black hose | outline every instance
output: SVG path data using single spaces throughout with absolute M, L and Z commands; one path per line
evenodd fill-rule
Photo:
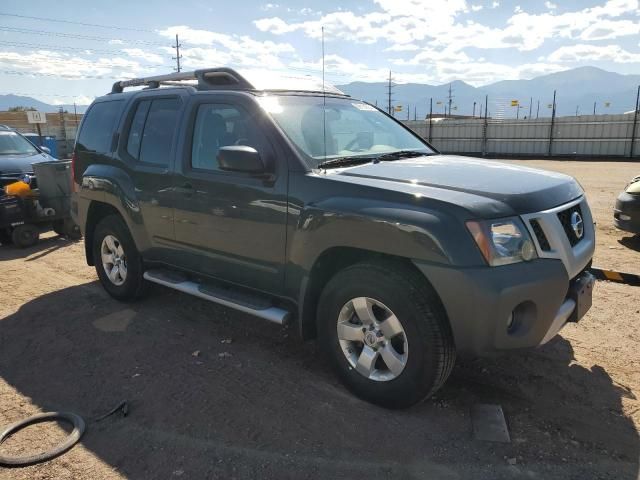
M 0 445 L 14 433 L 28 426 L 35 424 L 49 421 L 62 420 L 71 423 L 74 428 L 68 437 L 60 444 L 56 446 L 49 451 L 34 455 L 20 456 L 8 456 L 0 454 L 0 465 L 11 467 L 26 466 L 40 463 L 55 458 L 68 450 L 79 441 L 85 430 L 85 421 L 79 416 L 73 413 L 67 412 L 48 412 L 35 415 L 11 425 L 0 434 Z

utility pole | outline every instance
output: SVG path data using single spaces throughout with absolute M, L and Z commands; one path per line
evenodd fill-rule
M 634 154 L 634 146 L 636 138 L 636 130 L 637 126 L 640 107 L 640 84 L 638 87 L 634 116 L 631 138 L 630 153 L 629 157 L 632 158 Z
M 433 99 L 431 96 L 430 100 L 430 104 L 429 123 L 429 133 L 428 140 L 430 144 L 432 140 L 432 127 L 433 107 Z
M 407 121 L 410 120 L 410 106 L 411 105 L 407 104 Z
M 580 105 L 576 106 L 576 113 L 575 115 L 576 117 L 579 116 L 579 106 Z
M 530 97 L 530 101 L 529 116 L 528 118 L 531 119 L 532 115 L 532 97 Z
M 593 110 L 593 114 L 595 117 L 596 113 L 596 102 L 594 102 Z
M 447 115 L 451 116 L 452 106 L 453 99 L 454 97 L 452 94 L 452 84 L 450 83 L 448 91 L 448 98 L 449 114 Z
M 473 104 L 473 110 L 472 117 L 475 118 L 476 105 L 476 101 L 474 101 Z
M 392 73 L 390 69 L 389 73 L 388 84 L 388 113 L 393 116 L 392 103 Z
M 555 122 L 556 112 L 556 90 L 554 90 L 553 102 L 552 107 L 552 115 L 550 127 L 549 138 L 548 150 L 548 154 L 549 158 L 552 154 L 553 136 L 553 131 Z
M 536 119 L 540 118 L 539 117 L 540 104 L 540 100 L 538 98 L 537 104 L 537 108 Z
M 176 71 L 179 72 L 181 71 L 181 66 L 180 61 L 182 57 L 182 55 L 180 55 L 180 49 L 181 45 L 179 42 L 178 34 L 176 34 L 175 38 L 176 42 L 174 46 L 173 47 L 176 51 L 176 56 L 171 58 L 175 60 L 176 60 Z

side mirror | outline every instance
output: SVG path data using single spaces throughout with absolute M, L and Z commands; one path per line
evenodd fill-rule
M 51 154 L 51 150 L 48 147 L 44 146 L 39 146 L 40 150 L 49 155 Z
M 257 150 L 252 147 L 246 146 L 226 146 L 220 148 L 217 156 L 219 168 L 224 171 L 242 172 L 247 173 L 259 174 L 265 172 L 265 166 Z

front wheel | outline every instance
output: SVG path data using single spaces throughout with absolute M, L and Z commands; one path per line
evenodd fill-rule
M 125 301 L 134 299 L 142 294 L 144 285 L 142 259 L 135 245 L 126 225 L 118 215 L 111 215 L 102 219 L 96 227 L 93 239 L 93 259 L 98 276 L 105 290 L 114 298 Z
M 318 331 L 326 353 L 345 385 L 358 396 L 373 403 L 390 408 L 405 408 L 423 400 L 442 386 L 452 370 L 456 355 L 452 336 L 446 315 L 436 294 L 424 278 L 410 268 L 391 262 L 366 262 L 349 267 L 335 275 L 323 289 L 318 308 Z

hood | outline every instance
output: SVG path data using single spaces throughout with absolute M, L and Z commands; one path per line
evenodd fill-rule
M 498 162 L 467 157 L 443 155 L 435 155 L 385 162 L 366 164 L 336 171 L 336 176 L 348 181 L 357 179 L 364 183 L 374 182 L 377 187 L 403 191 L 456 204 L 473 212 L 478 216 L 488 218 L 529 213 L 546 210 L 568 202 L 583 195 L 583 190 L 574 178 L 563 174 Z
M 0 155 L 0 176 L 10 174 L 32 173 L 33 171 L 32 164 L 47 161 L 55 160 L 54 158 L 44 153 L 38 153 L 33 155 Z

